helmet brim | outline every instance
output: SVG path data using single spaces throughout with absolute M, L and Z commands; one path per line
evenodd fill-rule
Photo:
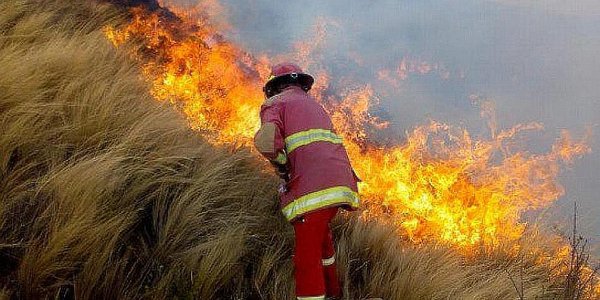
M 287 75 L 283 75 L 275 77 L 269 80 L 265 85 L 265 89 L 270 89 L 274 87 L 282 84 L 289 83 L 292 78 L 291 79 L 291 74 L 285 74 Z M 313 83 L 314 85 L 314 79 L 311 75 L 303 73 L 299 73 L 298 72 L 296 81 L 302 86 L 307 88 L 307 90 L 311 90 Z

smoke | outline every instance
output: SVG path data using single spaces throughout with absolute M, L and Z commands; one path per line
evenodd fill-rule
M 472 99 L 493 99 L 496 109 L 497 128 L 506 128 L 518 123 L 541 121 L 547 129 L 530 149 L 543 149 L 565 129 L 582 136 L 585 129 L 600 125 L 600 60 L 596 58 L 600 50 L 600 5 L 591 0 L 566 2 L 557 0 L 537 1 L 514 1 L 510 0 L 488 1 L 403 1 L 393 0 L 349 1 L 345 0 L 309 1 L 223 0 L 222 4 L 231 26 L 228 36 L 256 56 L 266 54 L 270 57 L 296 57 L 298 41 L 310 46 L 312 61 L 306 63 L 309 72 L 317 73 L 324 66 L 334 78 L 333 89 L 344 90 L 343 84 L 371 84 L 381 103 L 377 113 L 390 120 L 392 133 L 400 137 L 404 131 L 431 118 L 454 124 L 462 124 L 476 134 L 487 135 L 483 128 L 487 121 L 481 120 L 479 108 L 473 106 Z M 573 201 L 577 201 L 580 208 L 579 222 L 581 231 L 593 240 L 600 241 L 600 152 L 600 142 L 596 137 L 592 143 L 593 153 L 575 162 L 572 168 L 564 173 L 563 180 L 567 193 L 557 204 L 561 214 L 558 218 L 569 216 Z M 177 4 L 195 5 L 197 1 L 181 0 Z M 324 32 L 324 40 L 319 40 L 315 31 Z
M 542 9 L 553 14 L 560 14 L 580 16 L 600 16 L 600 2 L 593 0 L 582 0 L 572 1 L 550 0 L 540 1 L 528 0 L 495 0 L 496 2 L 527 8 Z

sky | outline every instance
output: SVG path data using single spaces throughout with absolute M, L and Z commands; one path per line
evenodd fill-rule
M 600 1 L 594 0 L 376 0 L 364 1 L 330 0 L 326 1 L 224 0 L 222 4 L 231 27 L 226 36 L 240 44 L 250 53 L 256 55 L 266 54 L 273 57 L 294 51 L 295 42 L 304 41 L 310 42 L 319 23 L 326 38 L 315 53 L 331 72 L 333 76 L 350 78 L 359 83 L 371 84 L 381 102 L 377 112 L 389 120 L 399 135 L 431 118 L 449 123 L 465 126 L 475 133 L 484 131 L 478 108 L 474 107 L 470 98 L 474 95 L 495 101 L 499 128 L 509 128 L 517 123 L 542 122 L 545 128 L 540 139 L 532 143 L 531 149 L 542 149 L 559 136 L 561 130 L 568 129 L 575 136 L 582 136 L 588 127 L 596 133 L 591 142 L 593 151 L 564 170 L 561 180 L 566 189 L 566 196 L 555 203 L 560 213 L 553 218 L 570 218 L 574 201 L 578 201 L 580 231 L 600 245 L 600 58 Z M 398 79 L 397 70 L 403 59 L 408 70 L 403 81 Z M 417 70 L 423 63 L 434 67 L 426 72 Z M 387 77 L 380 70 L 388 70 Z

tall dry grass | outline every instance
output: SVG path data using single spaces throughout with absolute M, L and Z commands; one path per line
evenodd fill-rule
M 245 149 L 213 147 L 205 142 L 200 134 L 189 129 L 183 117 L 167 104 L 157 103 L 150 95 L 136 65 L 112 47 L 104 38 L 101 29 L 105 24 L 119 22 L 125 16 L 115 8 L 87 1 L 45 0 L 0 0 L 0 258 L 0 299 L 76 298 L 81 299 L 193 298 L 198 299 L 293 299 L 291 251 L 294 234 L 277 209 L 276 180 L 259 169 L 266 167 Z M 551 283 L 543 269 L 531 264 L 526 266 L 499 256 L 476 260 L 466 260 L 451 250 L 440 246 L 413 246 L 384 224 L 357 220 L 353 215 L 337 217 L 335 225 L 340 273 L 347 299 L 362 299 L 371 295 L 388 299 L 516 299 L 522 294 L 528 299 L 554 296 L 548 287 Z M 522 289 L 515 288 L 513 274 L 518 274 Z

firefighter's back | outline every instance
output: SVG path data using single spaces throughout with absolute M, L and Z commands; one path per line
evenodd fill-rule
M 347 187 L 356 192 L 357 190 L 356 183 L 357 179 L 353 173 L 346 151 L 343 146 L 341 138 L 335 133 L 330 117 L 321 105 L 312 97 L 299 88 L 294 87 L 285 90 L 281 95 L 285 107 L 284 114 L 284 132 L 286 148 L 290 169 L 290 180 L 288 184 L 288 192 L 285 198 L 295 199 L 308 193 L 334 187 Z

